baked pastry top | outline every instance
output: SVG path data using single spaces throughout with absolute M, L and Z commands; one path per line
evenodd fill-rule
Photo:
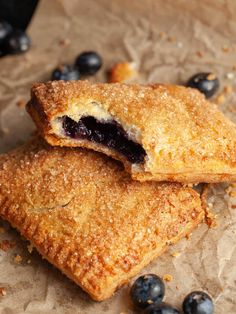
M 111 296 L 118 287 L 127 282 L 130 277 L 134 276 L 146 265 L 163 251 L 167 247 L 186 235 L 204 219 L 204 213 L 199 194 L 191 188 L 175 183 L 140 182 L 131 180 L 130 176 L 124 170 L 121 164 L 101 154 L 83 149 L 75 149 L 55 147 L 50 146 L 40 139 L 35 139 L 25 145 L 5 155 L 0 155 L 0 215 L 20 231 L 46 259 L 52 263 L 89 293 L 94 300 L 102 300 Z
M 27 106 L 28 110 L 45 139 L 52 145 L 67 146 L 82 146 L 102 152 L 123 162 L 126 169 L 131 173 L 133 178 L 142 181 L 148 180 L 190 182 L 205 182 L 236 181 L 236 126 L 223 115 L 214 104 L 208 102 L 202 94 L 196 90 L 182 86 L 160 85 L 153 85 L 97 84 L 92 84 L 87 81 L 56 81 L 33 85 L 31 99 Z

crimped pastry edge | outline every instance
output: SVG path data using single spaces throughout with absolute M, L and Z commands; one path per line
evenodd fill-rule
M 41 234 L 37 234 L 37 227 L 33 226 L 36 231 L 32 236 L 31 231 L 31 225 L 27 218 L 23 219 L 20 216 L 15 218 L 10 215 L 6 212 L 1 217 L 6 220 L 24 236 L 35 247 L 42 257 L 60 270 L 64 274 L 78 285 L 85 291 L 89 294 L 94 301 L 103 301 L 109 298 L 121 287 L 129 282 L 131 278 L 135 276 L 146 266 L 153 260 L 159 256 L 165 251 L 167 250 L 170 245 L 173 245 L 181 239 L 187 236 L 204 220 L 205 216 L 204 210 L 202 210 L 199 215 L 195 218 L 194 223 L 189 223 L 186 225 L 184 230 L 175 237 L 169 240 L 169 244 L 166 243 L 162 246 L 153 251 L 148 253 L 141 263 L 136 266 L 129 273 L 129 277 L 126 273 L 121 279 L 120 277 L 118 282 L 114 280 L 111 287 L 110 285 L 110 290 L 103 294 L 94 292 L 94 294 L 91 290 L 91 288 L 87 288 L 86 285 L 82 285 L 66 266 L 67 261 L 64 256 L 64 262 L 60 264 L 60 258 L 58 258 L 60 251 L 59 249 L 63 247 L 64 243 L 60 242 L 54 244 L 53 239 L 48 238 L 41 243 L 37 243 L 34 239 L 41 238 Z M 48 250 L 53 257 L 54 258 L 50 258 L 47 254 Z M 25 229 L 25 231 L 20 231 L 20 229 Z M 69 253 L 67 257 L 68 259 Z

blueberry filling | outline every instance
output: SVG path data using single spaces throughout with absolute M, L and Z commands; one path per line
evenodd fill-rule
M 129 139 L 128 138 L 127 134 L 124 130 L 121 125 L 114 121 L 104 122 L 98 120 L 91 116 L 82 117 L 78 122 L 65 115 L 62 119 L 62 124 L 66 134 L 68 136 L 75 139 L 86 139 L 93 142 L 99 143 L 117 151 L 126 157 L 129 162 L 136 163 L 142 163 L 146 155 L 145 151 L 141 145 Z

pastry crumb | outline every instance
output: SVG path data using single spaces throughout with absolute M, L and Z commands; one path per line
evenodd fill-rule
M 171 256 L 176 257 L 180 256 L 182 254 L 179 252 L 173 252 L 172 251 Z
M 18 254 L 17 254 L 14 259 L 14 262 L 19 263 L 23 262 L 22 261 L 22 256 L 21 256 Z
M 165 274 L 163 277 L 163 281 L 164 280 L 167 282 L 169 282 L 173 280 L 173 276 L 169 274 Z
M 225 95 L 224 94 L 220 94 L 216 99 L 217 100 L 215 100 L 218 105 L 220 105 L 224 103 L 225 101 Z
M 164 32 L 160 32 L 159 35 L 160 38 L 163 39 L 166 37 L 166 33 Z
M 210 80 L 215 80 L 216 79 L 216 75 L 212 73 L 211 73 L 207 76 L 207 80 L 212 81 Z
M 211 212 L 211 208 L 208 206 L 207 208 L 206 206 L 205 213 L 205 221 L 209 228 L 216 228 L 218 224 L 217 223 L 217 215 L 216 215 Z
M 149 304 L 153 304 L 153 301 L 151 300 L 147 300 L 148 305 Z
M 108 79 L 109 83 L 116 83 L 121 82 L 119 83 L 125 82 L 129 80 L 133 79 L 138 76 L 138 72 L 135 69 L 135 63 L 125 62 L 123 63 L 118 63 L 114 65 L 113 66 L 111 69 L 109 73 L 109 77 Z
M 176 42 L 176 38 L 173 36 L 168 36 L 167 40 L 172 43 Z
M 59 42 L 59 45 L 63 47 L 65 47 L 71 44 L 71 43 L 70 39 L 66 38 L 63 39 L 62 38 Z
M 211 209 L 213 208 L 213 203 L 211 202 L 208 203 L 208 208 Z
M 0 294 L 3 296 L 5 296 L 7 293 L 5 288 L 4 287 L 0 287 Z
M 28 252 L 31 254 L 33 250 L 34 247 L 32 243 L 28 244 L 30 245 L 27 245 Z
M 232 190 L 232 185 L 229 185 L 225 190 L 225 191 L 229 196 L 229 194 Z
M 204 55 L 202 51 L 196 51 L 196 55 L 200 58 L 202 58 Z
M 202 205 L 205 211 L 205 222 L 208 226 L 209 228 L 213 228 L 217 227 L 217 215 L 213 214 L 211 210 L 212 210 L 213 206 L 213 202 L 212 204 L 211 202 L 207 203 L 207 196 L 209 189 L 209 185 L 207 185 L 203 190 L 203 192 L 201 196 L 202 201 Z
M 234 73 L 230 72 L 229 72 L 227 73 L 226 74 L 226 78 L 231 80 L 234 79 Z
M 233 91 L 233 87 L 229 85 L 226 85 L 223 90 L 225 94 L 231 94 Z
M 15 245 L 12 241 L 12 243 L 8 240 L 4 240 L 0 242 L 0 249 L 6 252 L 10 249 L 14 247 Z
M 191 234 L 188 234 L 184 237 L 188 240 L 191 238 L 192 234 L 190 233 Z
M 222 51 L 226 53 L 228 53 L 230 49 L 229 48 L 227 45 L 223 45 L 225 46 L 222 46 Z
M 182 48 L 183 47 L 183 43 L 181 42 L 177 42 L 177 46 L 178 48 Z
M 236 191 L 230 191 L 229 194 L 230 197 L 236 197 Z
M 25 108 L 27 102 L 25 100 L 21 99 L 16 102 L 17 107 L 21 108 Z

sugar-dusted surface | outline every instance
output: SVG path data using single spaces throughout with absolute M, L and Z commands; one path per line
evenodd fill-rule
M 40 140 L 36 139 L 23 147 L 0 157 L 0 215 L 7 220 L 21 232 L 38 249 L 40 253 L 77 283 L 96 300 L 102 300 L 110 297 L 119 286 L 125 283 L 158 255 L 169 245 L 173 244 L 183 237 L 189 234 L 204 218 L 205 214 L 201 202 L 199 194 L 190 188 L 176 184 L 147 182 L 143 184 L 132 180 L 120 164 L 94 152 L 80 149 L 60 148 L 54 148 Z
M 105 152 L 109 151 L 109 155 L 123 161 L 132 174 L 134 178 L 142 181 L 146 180 L 192 182 L 211 182 L 232 181 L 236 180 L 236 126 L 222 114 L 215 104 L 209 103 L 201 93 L 196 90 L 182 86 L 166 85 L 158 85 L 118 84 L 92 84 L 87 81 L 69 82 L 55 81 L 44 84 L 36 84 L 32 89 L 32 101 L 28 105 L 28 109 L 44 137 L 53 145 L 68 146 L 83 146 Z M 73 106 L 78 103 L 83 104 L 85 109 L 89 103 L 97 103 L 117 121 L 121 124 L 124 130 L 139 130 L 140 136 L 136 136 L 136 141 L 143 147 L 147 154 L 144 165 L 140 167 L 130 167 L 130 162 L 123 157 L 117 150 L 108 149 L 102 144 L 95 144 L 85 139 L 76 140 L 68 138 L 63 134 L 55 132 L 52 126 L 52 121 L 73 111 Z

